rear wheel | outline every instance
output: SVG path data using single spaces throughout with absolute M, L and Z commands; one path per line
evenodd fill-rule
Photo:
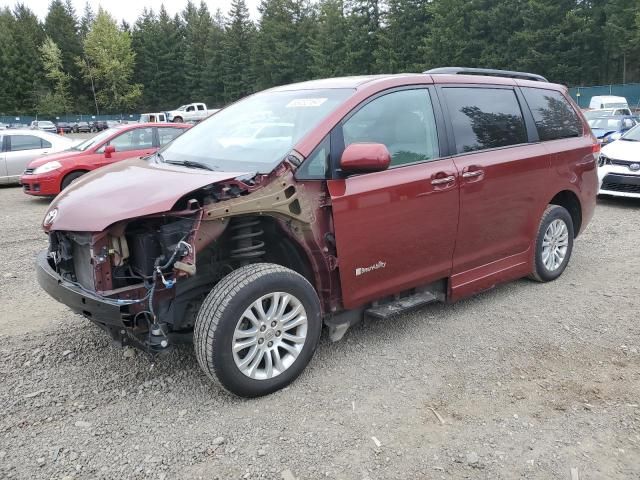
M 209 378 L 217 382 L 234 394 L 245 397 L 255 397 L 269 394 L 286 386 L 296 379 L 310 361 L 317 346 L 321 330 L 320 304 L 315 290 L 305 278 L 293 271 L 278 265 L 262 263 L 246 266 L 234 271 L 221 280 L 208 295 L 198 313 L 194 333 L 194 345 L 198 362 Z
M 68 187 L 71 183 L 86 173 L 85 171 L 77 171 L 68 174 L 64 177 L 61 183 L 61 190 L 63 190 Z
M 534 270 L 531 277 L 539 282 L 546 282 L 554 280 L 562 274 L 570 259 L 572 251 L 574 238 L 574 228 L 572 218 L 568 211 L 563 207 L 556 205 L 549 205 L 541 219 L 536 240 L 534 256 Z

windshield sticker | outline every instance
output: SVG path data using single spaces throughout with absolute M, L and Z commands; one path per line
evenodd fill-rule
M 328 98 L 302 98 L 298 99 L 295 99 L 289 102 L 286 106 L 286 108 L 299 108 L 316 107 L 320 106 L 328 100 Z

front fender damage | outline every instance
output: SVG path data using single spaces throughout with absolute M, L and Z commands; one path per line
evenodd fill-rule
M 334 248 L 322 235 L 331 227 L 325 194 L 320 188 L 307 191 L 305 185 L 295 181 L 292 166 L 286 162 L 270 175 L 224 181 L 192 192 L 178 200 L 171 211 L 121 221 L 96 234 L 91 234 L 83 254 L 78 250 L 55 267 L 61 276 L 109 302 L 121 305 L 123 329 L 100 323 L 116 340 L 142 348 L 151 354 L 163 352 L 175 343 L 190 339 L 199 305 L 218 280 L 247 261 L 235 254 L 241 251 L 234 242 L 242 228 L 253 225 L 270 238 L 281 238 L 280 250 L 286 255 L 289 248 L 292 257 L 298 256 L 308 267 L 307 277 L 316 287 L 321 298 L 329 299 L 324 309 L 337 309 L 339 299 Z M 50 232 L 67 251 L 76 244 L 63 232 Z M 93 282 L 79 283 L 89 276 L 77 270 L 91 264 Z M 252 252 L 265 256 L 265 261 L 270 261 L 268 246 Z M 89 261 L 79 262 L 75 253 L 89 255 Z M 56 259 L 56 251 L 49 254 Z

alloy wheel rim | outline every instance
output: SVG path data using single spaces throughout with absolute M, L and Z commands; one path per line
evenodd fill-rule
M 542 243 L 542 261 L 546 269 L 551 272 L 555 271 L 561 267 L 566 257 L 569 244 L 569 232 L 566 223 L 560 219 L 556 219 L 549 224 L 545 232 Z
M 293 364 L 303 349 L 306 340 L 308 323 L 305 309 L 301 301 L 289 293 L 281 292 L 274 292 L 263 296 L 255 301 L 244 311 L 235 328 L 232 343 L 232 349 L 234 361 L 238 369 L 247 377 L 258 380 L 268 380 L 281 374 Z

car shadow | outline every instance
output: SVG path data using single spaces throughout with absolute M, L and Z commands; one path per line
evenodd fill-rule
M 611 207 L 623 209 L 638 209 L 640 206 L 640 198 L 636 198 L 622 197 L 611 196 L 599 195 L 597 201 L 598 205 L 605 205 Z

